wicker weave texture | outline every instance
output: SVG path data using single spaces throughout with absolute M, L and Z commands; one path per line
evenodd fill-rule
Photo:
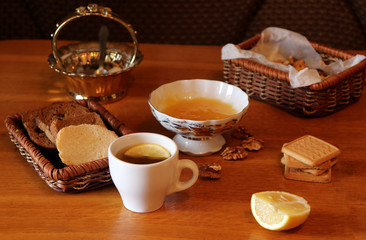
M 108 160 L 107 158 L 97 160 L 79 165 L 71 166 L 64 166 L 58 157 L 57 153 L 51 152 L 37 148 L 29 138 L 23 126 L 21 118 L 21 113 L 17 113 L 9 116 L 5 119 L 5 124 L 9 132 L 10 138 L 22 155 L 31 166 L 48 185 L 56 191 L 65 192 L 76 192 L 89 190 L 101 187 L 112 183 L 111 178 L 109 173 Z M 117 136 L 122 136 L 131 132 L 127 127 L 106 110 L 103 106 L 96 102 L 87 100 L 79 100 L 74 102 L 76 102 L 88 108 L 92 111 L 97 112 L 102 118 L 108 128 L 116 132 Z
M 365 84 L 365 78 L 366 60 L 320 83 L 314 84 L 308 87 L 292 88 L 289 82 L 288 73 L 245 59 L 224 60 L 224 77 L 226 81 L 241 88 L 251 97 L 258 100 L 264 101 L 287 111 L 297 116 L 304 117 L 318 117 L 325 116 L 340 110 L 355 102 L 361 97 L 363 88 Z M 319 52 L 325 62 L 331 62 L 340 59 L 342 60 L 351 58 L 353 55 L 336 49 L 330 48 L 320 44 L 312 43 L 313 47 Z M 257 35 L 247 41 L 237 45 L 243 49 L 250 49 L 256 44 L 261 35 Z

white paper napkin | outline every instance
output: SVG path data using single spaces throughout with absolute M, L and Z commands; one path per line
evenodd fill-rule
M 290 85 L 294 88 L 306 86 L 322 81 L 317 69 L 322 69 L 327 75 L 335 75 L 344 70 L 357 64 L 366 58 L 364 55 L 357 55 L 350 59 L 343 61 L 339 60 L 328 65 L 321 65 L 322 58 L 315 50 L 307 39 L 300 34 L 285 29 L 273 27 L 268 27 L 261 33 L 261 37 L 257 44 L 250 50 L 241 49 L 233 44 L 226 44 L 222 49 L 222 60 L 243 58 L 251 60 L 279 70 L 289 72 Z M 308 67 L 300 71 L 297 70 L 290 65 L 286 66 L 286 65 L 274 62 L 276 60 L 287 60 L 290 55 L 297 59 L 303 59 Z

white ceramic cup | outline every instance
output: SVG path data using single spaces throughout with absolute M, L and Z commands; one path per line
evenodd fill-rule
M 171 139 L 163 135 L 152 133 L 133 133 L 121 137 L 112 142 L 108 150 L 109 167 L 111 176 L 114 184 L 120 193 L 124 206 L 131 211 L 141 213 L 154 211 L 160 208 L 163 204 L 166 196 L 172 193 L 184 190 L 192 186 L 197 181 L 199 173 L 198 167 L 193 161 L 186 159 L 179 160 L 179 151 L 175 142 Z M 146 164 L 135 164 L 126 162 L 116 157 L 116 154 L 123 149 L 125 149 L 141 143 L 153 143 L 161 145 L 169 151 L 171 155 L 168 159 L 156 163 Z M 180 181 L 181 171 L 186 168 L 190 169 L 193 173 L 191 178 L 186 181 Z

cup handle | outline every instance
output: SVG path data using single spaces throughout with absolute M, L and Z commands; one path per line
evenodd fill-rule
M 193 185 L 197 180 L 199 175 L 199 170 L 197 165 L 194 161 L 187 159 L 180 159 L 182 160 L 178 160 L 176 171 L 176 178 L 167 194 L 169 194 L 187 189 Z M 180 181 L 180 176 L 183 169 L 186 169 L 184 168 L 190 169 L 192 172 L 192 176 L 189 180 L 185 181 Z

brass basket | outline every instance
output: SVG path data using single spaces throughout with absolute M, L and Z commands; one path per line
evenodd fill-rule
M 319 83 L 314 84 L 307 87 L 293 88 L 290 86 L 289 77 L 287 72 L 281 71 L 247 59 L 234 59 L 230 60 L 224 60 L 224 77 L 225 81 L 241 88 L 251 97 L 258 100 L 263 101 L 287 111 L 292 114 L 301 117 L 319 117 L 328 115 L 341 110 L 355 102 L 361 97 L 363 88 L 365 84 L 366 64 L 365 60 L 346 70 Z M 332 62 L 339 59 L 344 60 L 352 58 L 355 54 L 349 53 L 322 45 L 317 43 L 311 42 L 312 46 L 321 56 L 326 63 Z M 259 34 L 238 45 L 241 49 L 250 49 L 255 46 L 262 35 Z
M 59 158 L 57 153 L 52 153 L 39 149 L 29 138 L 22 122 L 21 113 L 16 113 L 9 116 L 5 119 L 5 124 L 9 132 L 10 138 L 19 150 L 21 154 L 31 166 L 48 185 L 54 190 L 62 192 L 80 192 L 95 189 L 112 183 L 111 177 L 109 171 L 108 162 L 107 158 L 97 160 L 79 165 L 71 166 L 64 166 Z M 131 132 L 128 128 L 110 113 L 101 105 L 95 101 L 87 100 L 74 100 L 74 102 L 82 105 L 99 114 L 109 129 L 115 131 L 118 136 L 124 135 Z
M 130 25 L 126 23 L 115 13 L 109 8 L 90 3 L 87 7 L 78 7 L 75 12 L 69 15 L 60 23 L 56 25 L 57 28 L 52 36 L 52 54 L 50 54 L 48 60 L 49 66 L 57 72 L 61 73 L 66 79 L 68 93 L 77 100 L 84 99 L 103 101 L 114 101 L 119 99 L 125 95 L 130 71 L 136 67 L 143 59 L 143 55 L 138 49 L 138 43 L 133 29 Z M 130 35 L 133 43 L 128 43 L 122 42 L 118 43 L 114 42 L 107 42 L 104 60 L 104 69 L 108 69 L 106 73 L 102 71 L 98 71 L 99 60 L 101 51 L 98 42 L 86 42 L 74 43 L 58 48 L 57 41 L 59 35 L 61 31 L 67 24 L 84 17 L 94 16 L 113 20 L 124 27 Z

